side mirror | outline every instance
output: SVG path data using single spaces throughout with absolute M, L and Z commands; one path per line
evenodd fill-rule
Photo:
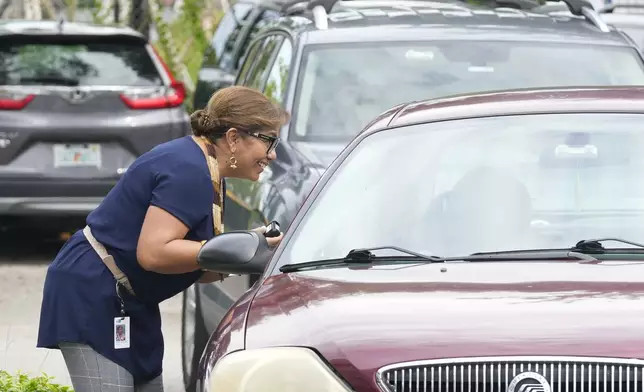
M 213 238 L 204 244 L 197 257 L 198 264 L 205 270 L 210 270 L 227 274 L 239 274 L 243 275 L 254 274 L 262 274 L 270 260 L 274 250 L 270 248 L 263 234 L 251 231 L 234 231 L 221 234 Z

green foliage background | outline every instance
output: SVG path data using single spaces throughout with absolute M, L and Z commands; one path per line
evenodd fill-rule
M 5 371 L 0 370 L 0 392 L 73 392 L 72 387 L 64 386 L 52 382 L 53 378 L 46 375 L 31 377 L 22 373 L 12 375 Z
M 179 15 L 177 19 L 169 23 L 164 22 L 158 15 L 154 22 L 159 34 L 159 40 L 153 44 L 173 73 L 179 79 L 180 74 L 179 63 L 185 65 L 192 81 L 196 83 L 205 50 L 209 46 L 210 38 L 223 14 L 221 10 L 215 9 L 208 15 L 204 13 L 207 8 L 204 0 L 184 0 L 183 12 Z M 186 101 L 187 109 L 191 112 L 192 91 L 188 91 L 188 97 Z M 212 20 L 212 25 L 207 30 L 203 26 L 203 18 L 208 18 Z M 163 31 L 168 31 L 172 41 L 166 40 Z M 183 53 L 182 57 L 177 55 Z

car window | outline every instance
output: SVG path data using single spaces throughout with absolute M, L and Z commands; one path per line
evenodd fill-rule
M 257 59 L 257 55 L 261 50 L 265 41 L 259 40 L 252 43 L 247 57 L 241 67 L 237 76 L 236 84 L 245 85 L 247 84 L 250 73 Z
M 271 65 L 271 61 L 279 44 L 285 38 L 281 35 L 270 35 L 265 38 L 260 52 L 257 53 L 255 63 L 247 78 L 245 85 L 259 90 L 263 90 Z
M 219 66 L 224 69 L 228 69 L 232 60 L 232 56 L 239 34 L 243 29 L 243 24 L 238 24 L 237 21 L 242 22 L 246 20 L 249 16 L 253 7 L 251 3 L 238 2 L 225 14 L 219 23 L 216 31 L 211 42 L 210 52 L 204 61 L 204 65 L 213 66 Z
M 273 102 L 281 104 L 285 94 L 287 81 L 293 52 L 293 47 L 290 39 L 284 39 L 275 59 L 269 71 L 268 77 L 264 91 L 265 95 L 270 98 Z
M 644 85 L 644 66 L 636 49 L 624 46 L 541 42 L 490 42 L 470 40 L 466 41 L 440 41 L 413 43 L 408 42 L 319 45 L 309 45 L 304 53 L 303 70 L 299 76 L 293 120 L 293 131 L 288 136 L 293 139 L 347 142 L 375 116 L 393 106 L 410 101 L 467 93 L 493 90 L 557 86 Z M 348 106 L 355 110 L 345 110 Z
M 251 30 L 248 36 L 245 40 L 241 47 L 239 55 L 236 65 L 238 69 L 247 54 L 248 46 L 257 35 L 262 28 L 272 21 L 277 19 L 281 16 L 278 12 L 271 10 L 264 10 L 260 16 L 251 28 Z
M 447 121 L 409 126 L 377 132 L 367 137 L 349 154 L 316 197 L 287 244 L 279 263 L 294 263 L 345 256 L 351 249 L 381 246 L 397 246 L 428 254 L 455 256 L 482 251 L 553 248 L 571 248 L 578 240 L 590 238 L 622 238 L 644 243 L 644 183 L 640 180 L 644 165 L 644 133 L 639 131 L 644 115 L 584 113 L 504 116 Z
M 0 46 L 0 85 L 50 85 L 55 84 L 73 86 L 149 86 L 162 85 L 163 81 L 148 52 L 143 44 L 127 42 L 107 42 L 103 39 L 96 41 L 84 39 L 73 42 L 67 41 L 58 43 L 52 42 L 40 43 L 38 39 L 16 41 Z

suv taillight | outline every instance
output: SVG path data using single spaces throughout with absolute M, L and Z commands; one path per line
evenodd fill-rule
M 8 91 L 0 91 L 0 110 L 21 110 L 24 108 L 34 99 L 35 95 L 29 94 L 20 93 Z
M 133 109 L 155 109 L 176 107 L 182 105 L 186 96 L 186 92 L 184 84 L 174 78 L 174 76 L 167 65 L 154 47 L 152 45 L 152 51 L 157 59 L 161 64 L 164 70 L 167 74 L 170 80 L 170 85 L 163 94 L 151 92 L 147 95 L 139 93 L 127 93 L 121 94 L 121 98 L 127 106 Z
M 129 108 L 137 110 L 143 110 L 169 108 L 180 106 L 183 102 L 185 98 L 185 87 L 181 82 L 173 81 L 169 88 L 151 89 L 153 90 L 145 89 L 122 93 L 120 96 L 123 101 Z

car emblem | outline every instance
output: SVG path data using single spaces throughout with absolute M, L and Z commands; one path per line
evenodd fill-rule
M 71 102 L 77 103 L 83 101 L 88 97 L 88 93 L 82 90 L 73 90 L 70 95 L 69 97 Z
M 508 386 L 507 392 L 551 392 L 551 387 L 549 383 L 546 378 L 539 374 L 535 372 L 523 372 L 514 377 L 510 382 Z
M 18 136 L 17 132 L 6 132 L 0 131 L 0 148 L 7 148 L 12 143 L 12 139 L 16 138 Z

